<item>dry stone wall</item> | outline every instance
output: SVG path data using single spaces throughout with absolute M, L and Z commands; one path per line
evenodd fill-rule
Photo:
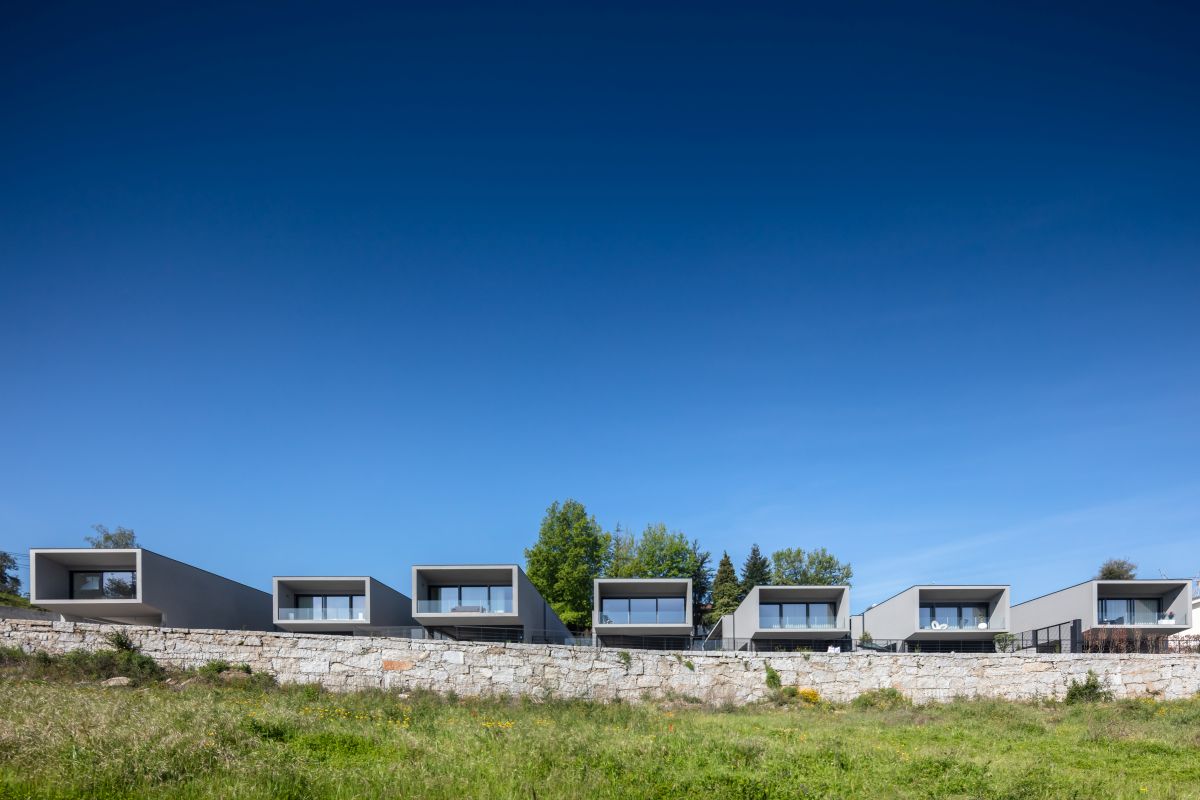
M 1185 698 L 1200 692 L 1200 655 L 1068 655 L 815 653 L 809 654 L 680 653 L 519 644 L 498 644 L 303 634 L 166 629 L 0 618 L 0 645 L 53 653 L 108 647 L 104 635 L 119 628 L 161 664 L 189 669 L 220 659 L 272 674 L 282 683 L 316 683 L 335 691 L 374 688 L 455 692 L 463 696 L 508 695 L 633 701 L 686 696 L 717 704 L 745 704 L 766 698 L 766 664 L 778 672 L 784 685 L 813 688 L 828 700 L 848 701 L 867 690 L 892 687 L 920 703 L 974 696 L 1021 700 L 1062 697 L 1070 680 L 1081 680 L 1093 669 L 1116 697 Z

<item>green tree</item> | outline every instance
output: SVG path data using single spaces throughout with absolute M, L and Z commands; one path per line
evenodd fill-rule
M 626 577 L 653 578 L 658 577 L 671 578 L 693 578 L 696 568 L 696 554 L 691 543 L 682 532 L 671 532 L 663 522 L 647 525 L 636 544 L 633 569 L 634 574 Z
M 771 563 L 766 557 L 762 555 L 759 546 L 755 543 L 743 565 L 741 579 L 741 589 L 743 598 L 756 586 L 771 584 Z
M 1097 575 L 1097 579 L 1112 580 L 1131 580 L 1136 578 L 1136 573 L 1137 565 L 1125 559 L 1109 559 L 1102 564 Z
M 611 536 L 612 544 L 608 567 L 605 573 L 606 577 L 617 577 L 621 578 L 636 577 L 637 571 L 637 539 L 632 533 L 624 530 L 619 522 Z
M 711 552 L 701 549 L 698 540 L 692 540 L 691 545 L 693 562 L 692 583 L 693 607 L 694 615 L 698 615 L 700 608 L 710 600 L 713 577 L 713 570 L 709 565 L 711 561 Z
M 716 623 L 722 616 L 733 613 L 742 601 L 743 597 L 739 580 L 731 558 L 727 552 L 724 552 L 718 565 L 712 585 L 712 608 L 706 621 L 711 625 Z
M 16 595 L 20 594 L 21 583 L 16 573 L 17 567 L 17 563 L 14 556 L 5 552 L 0 552 L 0 592 Z
M 771 557 L 773 563 L 772 582 L 777 585 L 849 585 L 853 574 L 851 565 L 841 562 L 824 548 L 820 547 L 810 551 L 799 548 L 786 548 L 774 552 Z
M 556 501 L 548 508 L 541 524 L 537 542 L 525 551 L 527 576 L 566 625 L 578 628 L 589 625 L 591 621 L 594 579 L 604 573 L 610 556 L 611 539 L 587 513 L 583 504 L 569 499 L 560 504 Z
M 91 527 L 96 531 L 97 536 L 84 536 L 85 540 L 94 548 L 101 549 L 126 549 L 138 547 L 134 531 L 120 526 L 114 531 L 110 531 L 107 527 L 101 524 L 96 524 Z

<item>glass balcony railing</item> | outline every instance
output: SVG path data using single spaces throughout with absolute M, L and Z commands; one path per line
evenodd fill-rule
M 1169 620 L 1165 618 L 1157 612 L 1132 612 L 1113 617 L 1100 619 L 1098 624 L 1105 625 L 1145 625 L 1166 624 L 1174 624 L 1174 620 Z
M 833 619 L 817 620 L 808 620 L 801 618 L 788 618 L 760 618 L 760 629 L 765 630 L 810 630 L 833 629 L 837 626 Z
M 417 600 L 417 614 L 444 614 L 448 613 L 467 614 L 513 614 L 513 610 L 511 600 L 506 598 L 462 602 L 457 600 Z
M 961 631 L 988 630 L 1004 630 L 1003 619 L 996 617 L 982 617 L 966 618 L 944 617 L 943 618 L 927 619 L 921 618 L 919 630 L 934 631 L 942 630 Z
M 600 624 L 632 625 L 653 624 L 666 625 L 664 624 L 682 625 L 686 624 L 684 610 L 661 610 L 657 612 L 645 611 L 602 611 L 599 616 Z
M 278 613 L 278 619 L 282 621 L 365 621 L 365 612 L 361 609 L 339 608 L 279 608 Z

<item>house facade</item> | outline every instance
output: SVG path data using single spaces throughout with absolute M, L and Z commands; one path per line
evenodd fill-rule
M 855 620 L 853 635 L 858 641 L 860 648 L 899 652 L 982 652 L 994 650 L 996 635 L 1011 633 L 1009 590 L 1008 585 L 920 585 L 911 587 L 884 601 L 869 608 Z
M 413 619 L 433 636 L 464 640 L 564 643 L 572 640 L 571 633 L 536 589 L 521 568 L 514 564 L 468 565 L 420 565 L 412 567 Z
M 1015 629 L 1022 631 L 1041 629 L 1080 619 L 1085 646 L 1094 649 L 1156 647 L 1155 640 L 1188 630 L 1192 626 L 1193 615 L 1190 579 L 1140 580 L 1109 580 L 1093 579 L 1014 605 L 1012 611 Z
M 734 612 L 721 618 L 707 640 L 714 645 L 719 641 L 722 650 L 781 651 L 803 650 L 849 652 L 852 648 L 849 586 L 755 586 Z
M 623 579 L 616 578 L 594 579 L 593 604 L 593 642 L 605 646 L 624 646 L 663 649 L 686 649 L 690 644 L 693 610 L 692 583 L 691 579 L 657 578 Z
M 275 627 L 288 631 L 350 634 L 414 626 L 411 599 L 370 576 L 347 577 L 289 576 L 277 577 L 272 580 L 273 620 Z
M 121 549 L 67 548 L 36 548 L 30 550 L 30 603 L 70 618 L 115 623 L 188 628 L 206 628 L 232 630 L 272 630 L 272 595 L 143 548 Z

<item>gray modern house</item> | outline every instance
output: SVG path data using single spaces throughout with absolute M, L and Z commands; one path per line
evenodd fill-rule
M 868 609 L 856 618 L 852 633 L 870 649 L 898 651 L 941 652 L 989 651 L 995 648 L 994 640 L 997 634 L 1011 634 L 1010 615 L 1010 591 L 1008 585 L 919 585 L 911 587 Z
M 145 549 L 37 548 L 30 550 L 30 603 L 70 618 L 116 623 L 170 627 L 239 630 L 272 630 L 271 596 L 267 593 Z
M 594 580 L 593 615 L 593 642 L 601 645 L 686 649 L 692 633 L 692 580 L 685 578 L 603 578 Z
M 393 627 L 410 627 L 414 625 L 411 601 L 407 596 L 369 576 L 347 577 L 290 576 L 273 578 L 273 595 L 274 625 L 286 631 L 352 634 Z
M 419 565 L 412 568 L 414 619 L 432 636 L 464 640 L 489 641 L 515 641 L 561 643 L 571 641 L 570 632 L 532 584 L 522 569 L 514 564 L 470 565 Z
M 1113 580 L 1093 579 L 1014 605 L 1012 611 L 1014 629 L 1020 631 L 1040 629 L 1080 620 L 1085 643 L 1092 647 L 1120 641 L 1152 640 L 1188 630 L 1192 623 L 1191 581 L 1187 579 Z
M 718 623 L 719 629 L 710 634 L 709 641 L 714 642 L 719 639 L 723 650 L 843 650 L 850 651 L 851 622 L 848 586 L 758 586 L 751 589 L 747 596 L 733 613 L 724 616 Z

